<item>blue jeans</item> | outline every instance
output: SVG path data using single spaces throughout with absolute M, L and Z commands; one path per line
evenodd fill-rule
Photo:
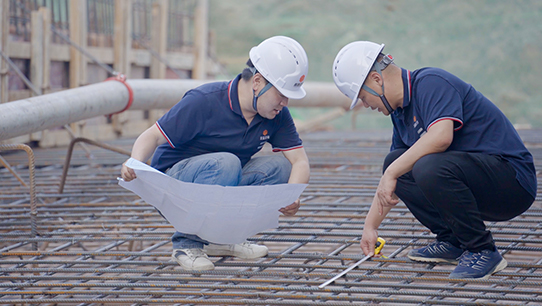
M 239 186 L 280 184 L 288 182 L 291 170 L 291 164 L 282 154 L 277 155 L 253 157 L 244 167 L 241 167 L 241 163 L 238 157 L 233 154 L 220 152 L 205 154 L 182 160 L 166 171 L 166 174 L 181 181 L 202 184 L 212 184 L 224 186 Z M 173 249 L 188 248 L 203 248 L 204 244 L 209 244 L 206 240 L 202 239 L 196 235 L 175 232 L 172 237 Z

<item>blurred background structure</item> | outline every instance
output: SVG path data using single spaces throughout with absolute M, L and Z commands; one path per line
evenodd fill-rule
M 123 74 L 129 79 L 213 79 L 222 68 L 216 59 L 212 33 L 208 28 L 208 1 L 198 0 L 181 1 L 169 0 L 0 0 L 2 32 L 0 50 L 6 59 L 2 61 L 1 88 L 1 103 L 18 100 L 101 82 L 117 74 Z M 147 110 L 143 111 L 131 111 L 108 118 L 96 118 L 71 124 L 72 131 L 81 135 L 90 135 L 103 139 L 119 136 L 133 136 L 154 123 L 163 112 Z M 43 146 L 66 144 L 66 131 L 51 130 L 17 138 L 18 142 L 34 142 Z
M 307 81 L 331 83 L 331 62 L 341 47 L 354 40 L 368 40 L 387 44 L 385 51 L 393 55 L 397 65 L 411 70 L 428 66 L 441 67 L 459 76 L 490 98 L 519 129 L 542 127 L 542 88 L 539 84 L 542 73 L 542 65 L 537 64 L 542 55 L 542 2 L 534 0 L 508 1 L 504 0 L 456 1 L 423 0 L 413 1 L 387 0 L 335 0 L 279 0 L 239 2 L 228 0 L 1 0 L 2 5 L 0 50 L 34 86 L 29 86 L 5 60 L 1 62 L 0 84 L 2 88 L 1 102 L 14 101 L 41 94 L 101 82 L 114 73 L 122 73 L 129 79 L 198 79 L 203 80 L 230 79 L 242 70 L 248 57 L 248 50 L 266 38 L 275 35 L 290 35 L 304 46 L 309 56 L 310 66 Z M 341 130 L 391 127 L 390 119 L 365 110 L 346 113 L 332 104 L 318 103 L 317 107 L 297 108 L 297 101 L 292 101 L 291 110 L 296 121 L 312 130 Z M 95 118 L 69 124 L 74 134 L 105 139 L 122 136 L 134 136 L 153 123 L 164 111 L 156 110 L 126 111 L 109 119 Z M 49 130 L 20 138 L 16 141 L 32 141 L 43 146 L 66 144 L 66 131 Z M 315 122 L 306 122 L 316 117 L 321 118 Z
M 511 119 L 534 157 L 536 169 L 541 169 L 542 64 L 542 1 L 534 0 L 415 0 L 277 0 L 255 1 L 219 0 L 0 0 L 0 287 L 0 305 L 340 305 L 367 304 L 398 305 L 542 305 L 542 198 L 538 196 L 529 211 L 507 222 L 488 222 L 498 247 L 509 262 L 509 267 L 486 280 L 459 281 L 446 278 L 453 265 L 412 262 L 405 256 L 411 248 L 425 245 L 435 237 L 412 216 L 402 202 L 392 210 L 378 232 L 387 242 L 382 252 L 389 258 L 373 258 L 322 290 L 318 286 L 362 258 L 359 241 L 365 218 L 381 175 L 383 158 L 389 150 L 391 133 L 390 118 L 364 110 L 345 112 L 349 102 L 331 83 L 331 62 L 340 48 L 353 40 L 369 40 L 384 44 L 398 65 L 411 70 L 431 65 L 451 71 L 488 96 Z M 289 102 L 311 163 L 311 183 L 302 195 L 300 212 L 294 217 L 280 217 L 278 226 L 248 239 L 269 247 L 270 255 L 254 261 L 215 256 L 216 270 L 204 272 L 185 271 L 170 259 L 172 226 L 151 206 L 116 184 L 121 164 L 127 158 L 136 136 L 151 125 L 188 90 L 206 81 L 230 79 L 243 70 L 250 48 L 272 35 L 289 35 L 305 46 L 310 62 L 306 98 Z M 260 154 L 272 154 L 266 145 Z

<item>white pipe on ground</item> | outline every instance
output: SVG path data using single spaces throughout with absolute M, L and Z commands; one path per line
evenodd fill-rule
M 94 117 L 106 115 L 118 112 L 124 109 L 129 99 L 129 94 L 125 85 L 117 81 L 107 81 L 77 88 L 16 101 L 0 104 L 0 141 L 23 135 L 51 128 L 59 127 L 67 124 Z M 193 80 L 154 80 L 143 79 L 127 81 L 133 91 L 133 100 L 130 110 L 168 109 L 177 103 L 187 91 L 209 81 Z M 289 107 L 342 107 L 347 109 L 351 102 L 331 83 L 308 83 L 304 85 L 308 95 L 302 100 L 290 100 Z

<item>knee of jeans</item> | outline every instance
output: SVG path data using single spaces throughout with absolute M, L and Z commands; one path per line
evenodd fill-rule
M 242 179 L 242 184 L 251 185 L 257 185 L 278 184 L 287 183 L 291 173 L 292 166 L 288 159 L 281 155 L 276 156 L 272 156 L 258 157 L 258 160 L 256 164 L 249 165 L 247 168 L 243 169 L 243 173 L 244 179 Z
M 239 172 L 241 169 L 241 162 L 239 158 L 235 155 L 231 153 L 218 153 L 214 158 L 207 160 L 208 166 L 214 167 L 217 169 L 223 169 L 229 171 Z
M 232 185 L 233 186 L 238 185 L 241 178 L 241 174 L 242 168 L 240 159 L 236 155 L 229 153 L 220 153 L 214 158 L 207 162 L 210 163 L 215 163 L 212 166 L 209 164 L 210 168 L 216 170 L 219 177 L 215 183 L 221 185 L 228 186 Z
M 289 179 L 292 167 L 292 166 L 288 159 L 287 159 L 283 156 L 277 156 L 276 158 L 275 156 L 276 163 L 274 164 L 278 166 L 273 169 L 278 173 L 275 174 L 279 177 L 281 177 L 281 181 L 285 183 L 287 183 Z

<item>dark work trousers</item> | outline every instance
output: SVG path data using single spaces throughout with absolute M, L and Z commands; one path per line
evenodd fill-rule
M 516 172 L 508 162 L 500 157 L 486 154 L 452 151 L 426 155 L 418 160 L 411 171 L 400 177 L 397 182 L 396 194 L 407 206 L 413 215 L 436 235 L 437 240 L 449 242 L 458 247 L 474 252 L 478 252 L 484 249 L 494 250 L 495 246 L 491 234 L 487 229 L 483 221 L 505 221 L 514 218 L 527 210 L 532 205 L 534 198 L 516 181 Z M 407 149 L 398 149 L 389 153 L 384 162 L 384 171 L 395 160 L 404 153 Z

